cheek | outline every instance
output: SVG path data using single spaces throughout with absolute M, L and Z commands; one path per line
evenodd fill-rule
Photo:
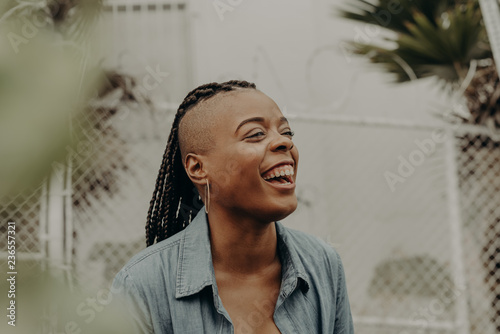
M 253 170 L 254 173 L 259 170 L 263 155 L 263 148 L 259 145 L 242 145 L 237 147 L 225 160 L 225 170 L 233 176 L 239 176 L 246 175 Z
M 238 183 L 242 183 L 246 178 L 259 174 L 260 165 L 262 160 L 262 154 L 257 147 L 245 147 L 238 150 L 226 161 L 226 169 L 232 179 L 237 179 L 233 181 Z
M 241 148 L 239 151 L 244 160 L 252 161 L 256 161 L 256 160 L 260 163 L 262 160 L 265 153 L 266 147 L 263 145 L 254 144 L 252 145 L 247 145 Z
M 259 170 L 262 159 L 262 155 L 258 148 L 254 147 L 245 147 L 236 149 L 231 153 L 217 159 L 217 164 L 212 167 L 211 178 L 214 184 L 213 188 L 214 196 L 226 194 L 229 196 L 233 196 L 232 191 L 249 182 L 255 183 L 255 176 L 259 175 Z

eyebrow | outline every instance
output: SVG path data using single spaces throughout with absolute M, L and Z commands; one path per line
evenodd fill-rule
M 262 123 L 266 120 L 262 117 L 253 117 L 242 121 L 237 127 L 235 131 L 235 133 L 244 125 L 251 122 L 257 122 Z M 280 124 L 284 123 L 288 123 L 288 119 L 286 117 L 282 116 L 281 118 L 280 116 Z

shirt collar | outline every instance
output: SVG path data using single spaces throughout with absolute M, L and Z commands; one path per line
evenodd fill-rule
M 198 293 L 206 287 L 212 285 L 216 292 L 216 283 L 210 244 L 209 229 L 206 213 L 203 206 L 190 224 L 186 227 L 180 241 L 176 283 L 176 298 L 180 298 L 192 295 Z M 309 288 L 309 280 L 304 265 L 297 252 L 296 247 L 288 236 L 287 229 L 279 222 L 275 223 L 278 240 L 278 246 L 279 254 L 282 265 L 282 285 L 280 289 L 284 298 L 293 292 L 299 286 L 303 292 L 307 292 Z

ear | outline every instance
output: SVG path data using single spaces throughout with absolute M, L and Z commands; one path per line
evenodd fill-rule
M 197 154 L 192 153 L 188 153 L 184 160 L 184 165 L 186 169 L 186 172 L 188 176 L 194 184 L 203 185 L 205 184 L 206 180 L 207 173 L 204 167 L 205 167 L 203 157 Z

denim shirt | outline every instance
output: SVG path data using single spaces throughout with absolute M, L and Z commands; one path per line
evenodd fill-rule
M 208 224 L 206 214 L 203 207 L 193 221 L 182 231 L 169 238 L 147 248 L 135 255 L 118 273 L 113 283 L 113 291 L 119 291 L 120 300 L 126 304 L 134 324 L 136 333 L 164 333 L 187 334 L 216 333 L 221 334 L 234 333 L 233 323 L 220 298 L 216 282 L 212 260 Z M 339 256 L 333 248 L 321 240 L 305 233 L 284 227 L 280 222 L 275 222 L 278 246 L 278 253 L 282 266 L 281 284 L 273 316 L 275 324 L 283 334 L 327 333 L 342 334 L 350 334 L 354 332 L 343 267 Z M 250 332 L 248 325 L 260 323 L 264 312 L 253 311 L 246 319 L 239 319 L 242 326 L 237 332 L 244 333 Z M 266 308 L 265 304 L 255 306 L 258 310 Z

